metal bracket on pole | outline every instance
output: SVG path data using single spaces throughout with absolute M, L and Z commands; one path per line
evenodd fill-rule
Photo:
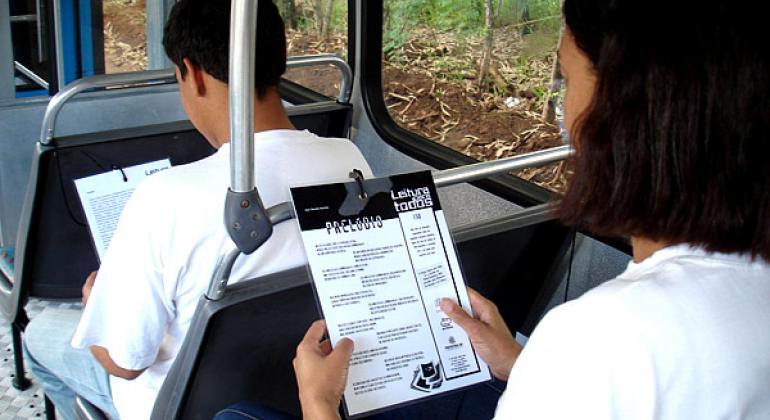
M 252 253 L 272 235 L 272 228 L 257 190 L 254 175 L 254 98 L 255 84 L 254 80 L 256 49 L 258 1 L 252 0 L 233 0 L 231 8 L 229 83 L 231 186 L 227 194 L 224 217 L 227 232 L 240 251 L 246 254 Z
M 251 254 L 272 235 L 272 226 L 256 189 L 245 192 L 236 192 L 229 189 L 226 197 L 224 218 L 227 232 L 240 251 L 246 254 Z

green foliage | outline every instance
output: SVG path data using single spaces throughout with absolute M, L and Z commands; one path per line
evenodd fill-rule
M 331 33 L 339 32 L 343 32 L 347 33 L 348 27 L 348 4 L 347 0 L 335 0 L 332 16 L 331 23 Z
M 390 58 L 409 39 L 412 28 L 420 26 L 433 28 L 442 31 L 452 31 L 461 35 L 465 33 L 481 35 L 485 34 L 485 9 L 484 0 L 384 0 L 384 56 Z M 560 28 L 561 0 L 492 0 L 497 27 L 514 24 L 522 26 L 531 21 L 527 26 L 533 33 L 539 33 L 539 38 L 546 38 L 545 42 L 538 38 L 538 43 L 550 45 L 555 45 Z
M 383 52 L 385 56 L 389 58 L 393 56 L 396 51 L 402 47 L 409 38 L 409 34 L 414 24 L 412 20 L 417 13 L 419 13 L 421 1 L 415 0 L 388 0 L 384 3 L 383 30 Z
M 561 12 L 561 0 L 493 0 L 494 5 L 497 18 L 498 25 L 522 24 L 525 23 L 523 18 L 527 15 L 529 16 L 529 21 L 535 21 L 554 16 L 560 16 Z M 555 17 L 556 26 L 559 27 L 559 19 Z M 538 22 L 536 26 L 544 26 Z
M 386 0 L 384 6 L 384 41 L 383 50 L 386 57 L 391 57 L 410 37 L 411 29 L 417 26 L 425 26 L 444 31 L 454 31 L 460 33 L 472 31 L 477 31 L 484 26 L 484 0 Z

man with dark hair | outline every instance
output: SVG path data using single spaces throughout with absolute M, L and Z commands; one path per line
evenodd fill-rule
M 32 320 L 24 337 L 32 371 L 64 417 L 73 418 L 74 395 L 80 395 L 116 419 L 149 419 L 156 395 L 182 344 L 198 301 L 207 287 L 219 256 L 233 246 L 222 224 L 225 196 L 229 183 L 229 143 L 228 78 L 230 1 L 220 0 L 180 0 L 171 11 L 164 35 L 164 46 L 176 69 L 181 101 L 192 123 L 218 151 L 208 158 L 149 176 L 136 190 L 127 204 L 98 273 L 90 275 L 83 289 L 83 315 L 75 311 L 64 313 L 49 311 Z M 277 86 L 286 66 L 286 46 L 283 22 L 271 0 L 260 0 L 256 49 L 254 139 L 257 187 L 266 208 L 289 200 L 289 185 L 340 181 L 355 167 L 371 177 L 370 169 L 355 145 L 346 139 L 322 139 L 306 131 L 295 131 L 282 105 Z M 230 276 L 233 282 L 305 264 L 298 228 L 292 223 L 277 224 L 270 239 L 253 254 L 239 258 Z

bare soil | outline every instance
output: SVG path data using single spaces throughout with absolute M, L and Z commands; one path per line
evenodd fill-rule
M 116 73 L 143 70 L 147 68 L 146 40 L 146 0 L 104 0 L 104 7 L 105 69 L 106 73 Z
M 544 122 L 538 115 L 515 109 L 497 109 L 492 101 L 482 105 L 477 104 L 469 94 L 447 82 L 439 82 L 425 75 L 405 72 L 391 66 L 385 66 L 383 72 L 384 95 L 391 115 L 398 124 L 427 138 L 481 161 L 494 160 L 562 145 L 558 127 Z M 559 164 L 521 171 L 515 175 L 555 191 L 564 191 L 566 180 Z

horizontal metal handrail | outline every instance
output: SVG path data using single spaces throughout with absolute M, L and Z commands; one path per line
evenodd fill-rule
M 15 69 L 28 78 L 33 82 L 44 89 L 49 89 L 49 83 L 21 63 L 14 60 L 14 65 Z
M 443 187 L 455 184 L 469 182 L 508 172 L 542 166 L 567 159 L 575 153 L 574 149 L 570 145 L 565 145 L 525 154 L 510 157 L 493 161 L 481 162 L 450 169 L 434 172 L 434 180 L 436 187 Z
M 333 54 L 318 54 L 316 55 L 310 55 L 290 57 L 287 61 L 287 67 L 292 68 L 325 65 L 334 65 L 341 73 L 342 78 L 341 82 L 340 91 L 337 100 L 342 103 L 348 103 L 352 92 L 353 82 L 353 73 L 348 63 L 340 56 Z
M 56 120 L 65 103 L 75 96 L 85 91 L 100 88 L 123 88 L 167 84 L 176 82 L 174 69 L 159 70 L 91 76 L 80 79 L 68 85 L 51 98 L 44 115 L 39 142 L 44 145 L 48 145 L 53 140 Z
M 47 107 L 43 120 L 40 137 L 40 144 L 47 145 L 53 140 L 56 120 L 65 103 L 80 93 L 99 88 L 128 88 L 176 83 L 174 69 L 156 70 L 92 76 L 80 79 L 68 85 L 51 98 Z M 338 68 L 342 74 L 342 81 L 338 101 L 342 103 L 348 103 L 352 89 L 352 71 L 346 61 L 334 54 L 311 55 L 290 57 L 287 61 L 287 67 L 292 68 L 330 64 Z
M 507 172 L 541 166 L 567 159 L 574 154 L 574 150 L 570 145 L 553 148 L 489 162 L 482 162 L 432 173 L 436 187 L 444 187 L 472 181 Z M 229 279 L 232 268 L 237 258 L 241 254 L 239 250 L 235 249 L 222 255 L 213 276 L 206 297 L 211 300 L 219 300 L 223 295 Z M 295 217 L 293 205 L 288 201 L 271 207 L 266 210 L 270 222 L 274 225 L 287 221 Z M 553 203 L 546 203 L 524 210 L 536 213 L 548 211 L 552 208 Z
M 10 21 L 11 23 L 24 22 L 35 22 L 39 19 L 37 19 L 37 15 L 33 14 L 26 14 L 24 15 L 20 15 L 10 16 Z
M 434 171 L 433 176 L 436 187 L 445 187 L 457 184 L 469 182 L 499 174 L 506 173 L 511 171 L 537 167 L 567 159 L 574 154 L 574 150 L 570 145 L 557 147 L 489 162 L 482 162 L 440 171 Z M 267 210 L 270 220 L 274 225 L 295 217 L 293 206 L 290 202 L 285 202 L 272 207 Z

